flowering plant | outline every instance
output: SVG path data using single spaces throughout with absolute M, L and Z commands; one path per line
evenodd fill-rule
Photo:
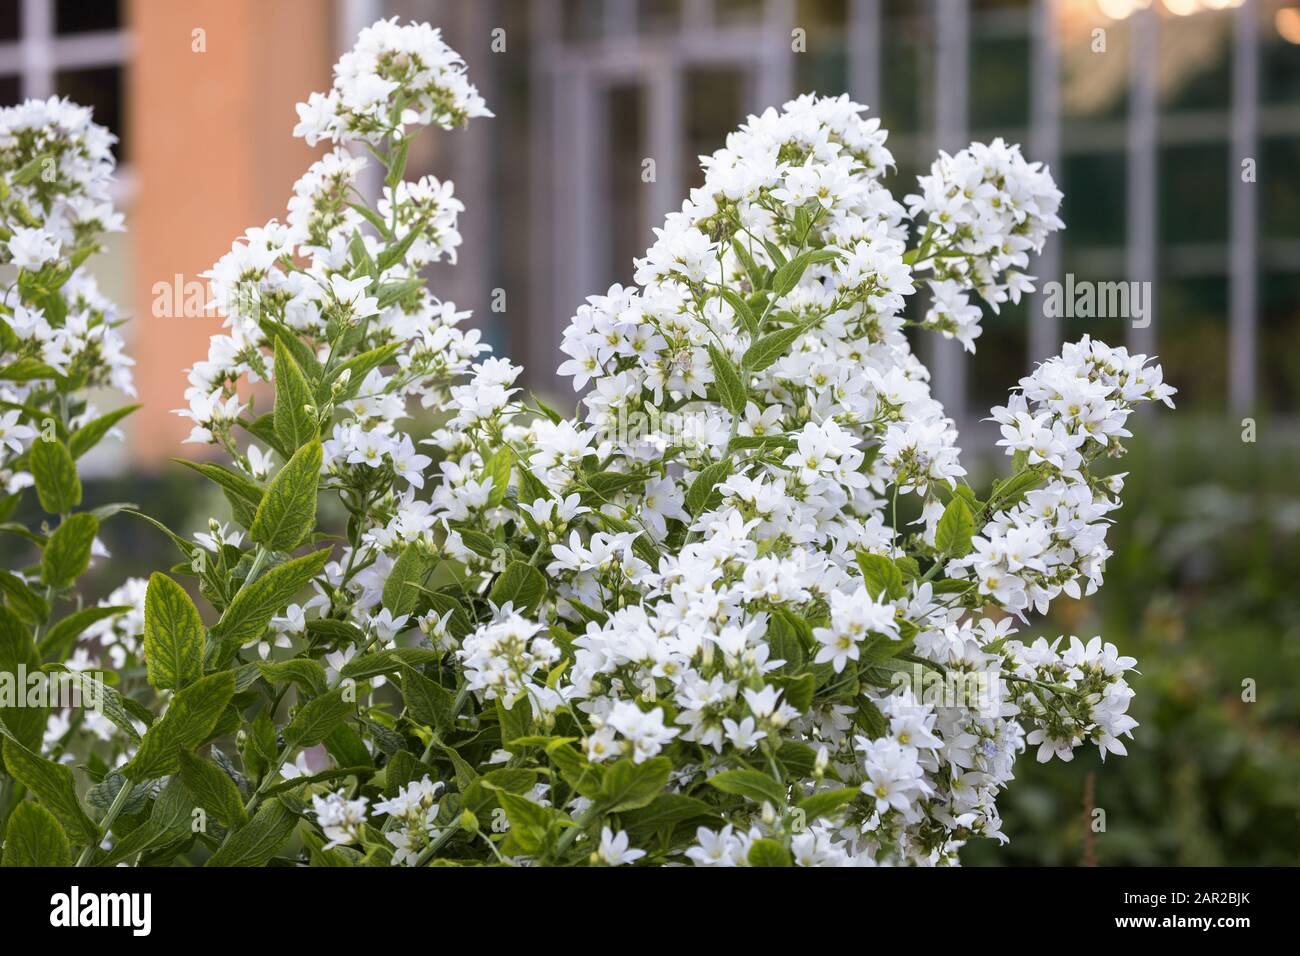
M 496 357 L 418 277 L 421 266 L 456 254 L 458 205 L 449 183 L 403 179 L 408 143 L 423 125 L 452 127 L 489 112 L 435 29 L 376 22 L 336 67 L 334 87 L 299 107 L 298 136 L 334 146 L 296 185 L 286 221 L 250 230 L 209 273 L 228 328 L 190 373 L 191 439 L 223 449 L 229 463 L 189 463 L 227 495 L 232 518 L 189 540 L 166 529 L 184 561 L 150 580 L 142 600 L 139 653 L 164 714 L 135 700 L 92 789 L 106 809 L 97 825 L 84 814 L 70 775 L 40 787 L 34 770 L 14 773 L 53 815 L 38 822 L 98 864 L 205 857 L 210 865 L 261 865 L 277 857 L 318 864 L 572 864 L 829 865 L 954 863 L 965 840 L 1002 836 L 995 802 L 1024 747 L 1066 760 L 1084 743 L 1123 755 L 1133 661 L 1100 640 L 1017 640 L 1015 623 L 1060 595 L 1090 594 L 1102 582 L 1107 514 L 1117 507 L 1123 478 L 1095 471 L 1099 459 L 1119 457 L 1132 408 L 1173 395 L 1146 359 L 1086 338 L 1039 366 L 994 414 L 1012 471 L 982 496 L 966 482 L 955 433 L 908 342 L 909 326 L 937 332 L 973 350 L 982 313 L 1033 288 L 1024 269 L 1055 228 L 1060 196 L 1047 172 L 1001 141 L 942 156 L 900 204 L 881 183 L 892 164 L 884 132 L 847 98 L 802 97 L 751 119 L 705 162 L 706 177 L 636 263 L 635 285 L 589 298 L 564 332 L 562 372 L 584 396 L 570 419 L 515 387 L 521 369 Z M 364 162 L 383 167 L 383 192 L 372 206 L 357 185 Z M 274 408 L 259 415 L 244 383 L 273 382 Z M 28 742 L 21 755 L 43 774 L 59 765 Z M 922 280 L 931 304 L 915 319 L 904 308 Z M 209 624 L 176 578 L 189 579 L 212 609 Z

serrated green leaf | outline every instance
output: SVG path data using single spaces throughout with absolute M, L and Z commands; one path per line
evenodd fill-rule
M 256 512 L 263 499 L 263 492 L 260 486 L 247 477 L 215 463 L 195 462 L 179 458 L 172 460 L 200 474 L 219 485 L 231 507 L 236 521 L 244 527 L 251 526 Z
M 174 695 L 166 713 L 146 734 L 135 756 L 121 770 L 128 779 L 139 781 L 155 779 L 177 772 L 179 765 L 178 751 L 191 750 L 206 740 L 224 712 L 235 692 L 235 675 L 233 671 L 225 671 L 200 678 Z
M 78 799 L 72 772 L 68 767 L 45 759 L 12 738 L 6 737 L 3 747 L 4 762 L 8 773 L 31 792 L 57 819 L 70 839 L 81 844 L 98 843 L 99 830 L 84 812 Z
M 55 867 L 66 867 L 72 864 L 71 851 L 67 835 L 54 815 L 36 802 L 24 801 L 18 804 L 10 815 L 4 834 L 4 855 L 0 865 L 6 868 Z
M 638 764 L 630 758 L 623 758 L 610 765 L 605 771 L 599 797 L 602 810 L 609 813 L 616 813 L 645 807 L 661 794 L 668 782 L 673 762 L 666 757 L 660 756 L 648 759 Z
M 895 562 L 888 557 L 859 550 L 856 556 L 857 563 L 862 572 L 866 589 L 873 599 L 880 600 L 882 594 L 886 600 L 901 597 L 905 592 L 902 573 Z
M 304 748 L 314 746 L 322 741 L 357 710 L 355 701 L 346 699 L 345 688 L 340 687 L 313 699 L 300 706 L 284 732 L 285 741 L 291 746 Z
M 273 423 L 282 447 L 292 453 L 318 437 L 317 417 L 306 410 L 306 406 L 314 405 L 313 393 L 304 373 L 281 339 L 276 339 L 274 360 L 275 400 L 273 412 Z
M 452 726 L 452 713 L 454 705 L 454 695 L 450 692 L 411 667 L 403 665 L 401 669 L 402 679 L 402 692 L 408 716 L 423 725 L 434 728 L 441 734 L 445 734 Z
M 137 404 L 123 407 L 91 421 L 80 427 L 69 437 L 69 449 L 74 459 L 79 458 L 98 444 L 116 424 L 143 406 Z
M 768 333 L 749 346 L 743 358 L 743 368 L 748 372 L 757 372 L 766 369 L 787 353 L 791 345 L 807 331 L 807 327 L 801 323 Z
M 840 788 L 815 793 L 796 803 L 796 809 L 802 811 L 806 822 L 831 814 L 850 803 L 861 794 L 857 788 Z
M 214 763 L 182 749 L 178 753 L 180 778 L 196 803 L 227 827 L 241 827 L 248 821 L 242 798 L 233 780 Z
M 201 676 L 204 629 L 198 610 L 184 588 L 162 572 L 155 572 L 150 578 L 146 592 L 144 628 L 144 651 L 149 683 L 159 689 L 180 689 Z
M 129 606 L 119 605 L 90 607 L 72 613 L 54 623 L 42 636 L 39 646 L 40 654 L 47 658 L 63 659 L 82 632 L 96 622 L 125 613 L 133 609 Z
M 767 774 L 755 770 L 745 769 L 723 771 L 706 779 L 708 784 L 725 793 L 743 796 L 757 803 L 768 802 L 778 808 L 785 804 L 785 788 Z
M 747 399 L 747 388 L 740 372 L 728 356 L 713 344 L 709 344 L 708 349 L 720 402 L 734 415 L 741 415 L 744 411 Z
M 716 492 L 716 486 L 727 478 L 731 473 L 732 463 L 730 458 L 724 458 L 703 468 L 694 479 L 687 492 L 685 499 L 686 510 L 692 517 L 696 517 L 716 506 L 717 502 L 721 500 L 721 494 Z
M 66 446 L 56 438 L 48 440 L 41 438 L 33 443 L 29 455 L 29 464 L 41 506 L 47 513 L 62 514 L 70 512 L 82 502 L 82 488 L 73 457 Z
M 432 560 L 420 544 L 412 542 L 405 546 L 395 562 L 384 585 L 382 596 L 383 606 L 389 610 L 394 618 L 411 613 L 415 608 L 423 590 L 423 583 L 432 567 Z
M 92 514 L 78 513 L 68 517 L 54 530 L 42 555 L 41 564 L 41 580 L 50 587 L 58 589 L 69 586 L 87 569 L 90 560 L 92 546 L 99 527 L 99 522 Z
M 935 538 L 936 549 L 943 554 L 959 557 L 969 553 L 974 532 L 974 517 L 968 504 L 963 498 L 955 496 L 949 503 L 939 521 L 936 529 Z
M 750 865 L 754 867 L 788 867 L 793 866 L 793 860 L 789 851 L 782 843 L 770 838 L 761 838 L 756 840 L 751 844 L 747 859 Z
M 31 631 L 10 609 L 0 606 L 0 673 L 12 675 L 16 685 L 20 668 L 35 674 L 40 668 L 40 657 L 34 645 Z M 0 719 L 22 745 L 36 750 L 40 748 L 47 717 L 45 708 L 27 706 L 20 686 L 18 694 L 11 704 L 0 706 Z
M 319 476 L 323 455 L 321 441 L 315 439 L 298 449 L 270 483 L 257 510 L 249 533 L 252 540 L 271 551 L 291 551 L 301 544 L 315 526 Z
M 490 593 L 490 600 L 499 607 L 510 601 L 516 610 L 526 613 L 535 610 L 545 596 L 547 589 L 545 578 L 536 568 L 522 561 L 512 561 L 497 579 Z
M 270 799 L 262 805 L 247 824 L 231 833 L 221 847 L 206 863 L 206 867 L 257 867 L 266 864 L 290 836 L 298 819 L 279 799 Z
M 261 637 L 274 616 L 287 606 L 290 600 L 321 571 L 331 555 L 332 549 L 325 548 L 274 567 L 241 589 L 210 632 L 213 639 L 222 642 L 244 644 Z

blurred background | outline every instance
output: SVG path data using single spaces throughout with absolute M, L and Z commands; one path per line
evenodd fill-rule
M 124 441 L 95 462 L 99 476 L 87 497 L 135 501 L 174 527 L 197 530 L 225 506 L 169 464 L 189 428 L 168 411 L 183 404 L 184 368 L 203 355 L 220 319 L 180 314 L 191 284 L 247 228 L 277 216 L 313 152 L 291 137 L 295 103 L 328 86 L 330 66 L 361 27 L 384 15 L 441 25 L 498 118 L 420 142 L 409 171 L 453 178 L 465 206 L 460 264 L 434 270 L 434 289 L 473 312 L 496 348 L 527 367 L 530 387 L 570 403 L 553 374 L 561 330 L 584 297 L 628 280 L 654 225 L 701 179 L 697 161 L 748 115 L 802 92 L 849 93 L 882 117 L 899 170 L 889 182 L 901 198 L 940 150 L 1002 135 L 1049 165 L 1065 194 L 1066 228 L 1033 270 L 1043 279 L 1151 282 L 1155 319 L 1144 329 L 1124 320 L 1051 318 L 1040 296 L 986 318 L 977 356 L 925 341 L 938 395 L 961 424 L 968 465 L 990 478 L 1000 466 L 982 417 L 1033 364 L 1084 333 L 1160 356 L 1180 407 L 1140 422 L 1103 592 L 1084 602 L 1062 601 L 1033 633 L 1103 635 L 1140 660 L 1134 714 L 1142 724 L 1128 758 L 1038 766 L 1026 759 L 1002 804 L 1010 847 L 970 846 L 968 864 L 1294 864 L 1300 861 L 1300 388 L 1300 0 L 186 0 L 0 0 L 0 103 L 59 93 L 86 104 L 120 136 L 118 199 L 129 225 L 97 267 L 102 283 L 128 314 L 141 402 Z M 121 519 L 111 526 L 114 560 L 99 568 L 102 588 L 171 560 L 165 541 Z M 1089 825 L 1104 809 L 1104 832 Z

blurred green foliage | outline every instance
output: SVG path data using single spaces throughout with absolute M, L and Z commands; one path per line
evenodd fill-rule
M 972 844 L 962 854 L 965 864 L 1142 865 L 1293 865 L 1300 862 L 1300 518 L 1300 454 L 1292 423 L 1260 421 L 1256 443 L 1243 442 L 1241 423 L 1223 418 L 1180 420 L 1178 414 L 1134 423 L 1129 455 L 1120 464 L 1130 477 L 1109 542 L 1115 553 L 1107 564 L 1105 585 L 1097 594 L 1078 602 L 1061 600 L 1046 621 L 1035 621 L 1025 634 L 1102 636 L 1139 661 L 1131 712 L 1140 722 L 1126 758 L 1110 758 L 1103 766 L 1094 749 L 1081 750 L 1072 764 L 1038 765 L 1029 753 L 1017 765 L 1017 779 L 999 803 L 1010 845 Z M 1091 808 L 1105 810 L 1105 831 L 1093 833 Z M 1246 680 L 1254 681 L 1256 702 L 1243 702 Z M 1085 807 L 1091 776 L 1092 806 Z

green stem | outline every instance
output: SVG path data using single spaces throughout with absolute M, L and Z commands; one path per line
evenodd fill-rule
M 109 833 L 113 824 L 125 805 L 131 791 L 131 782 L 124 778 L 121 787 L 105 815 L 99 827 L 99 837 L 94 841 L 86 846 L 76 863 L 76 867 L 84 867 L 88 865 L 104 836 Z

